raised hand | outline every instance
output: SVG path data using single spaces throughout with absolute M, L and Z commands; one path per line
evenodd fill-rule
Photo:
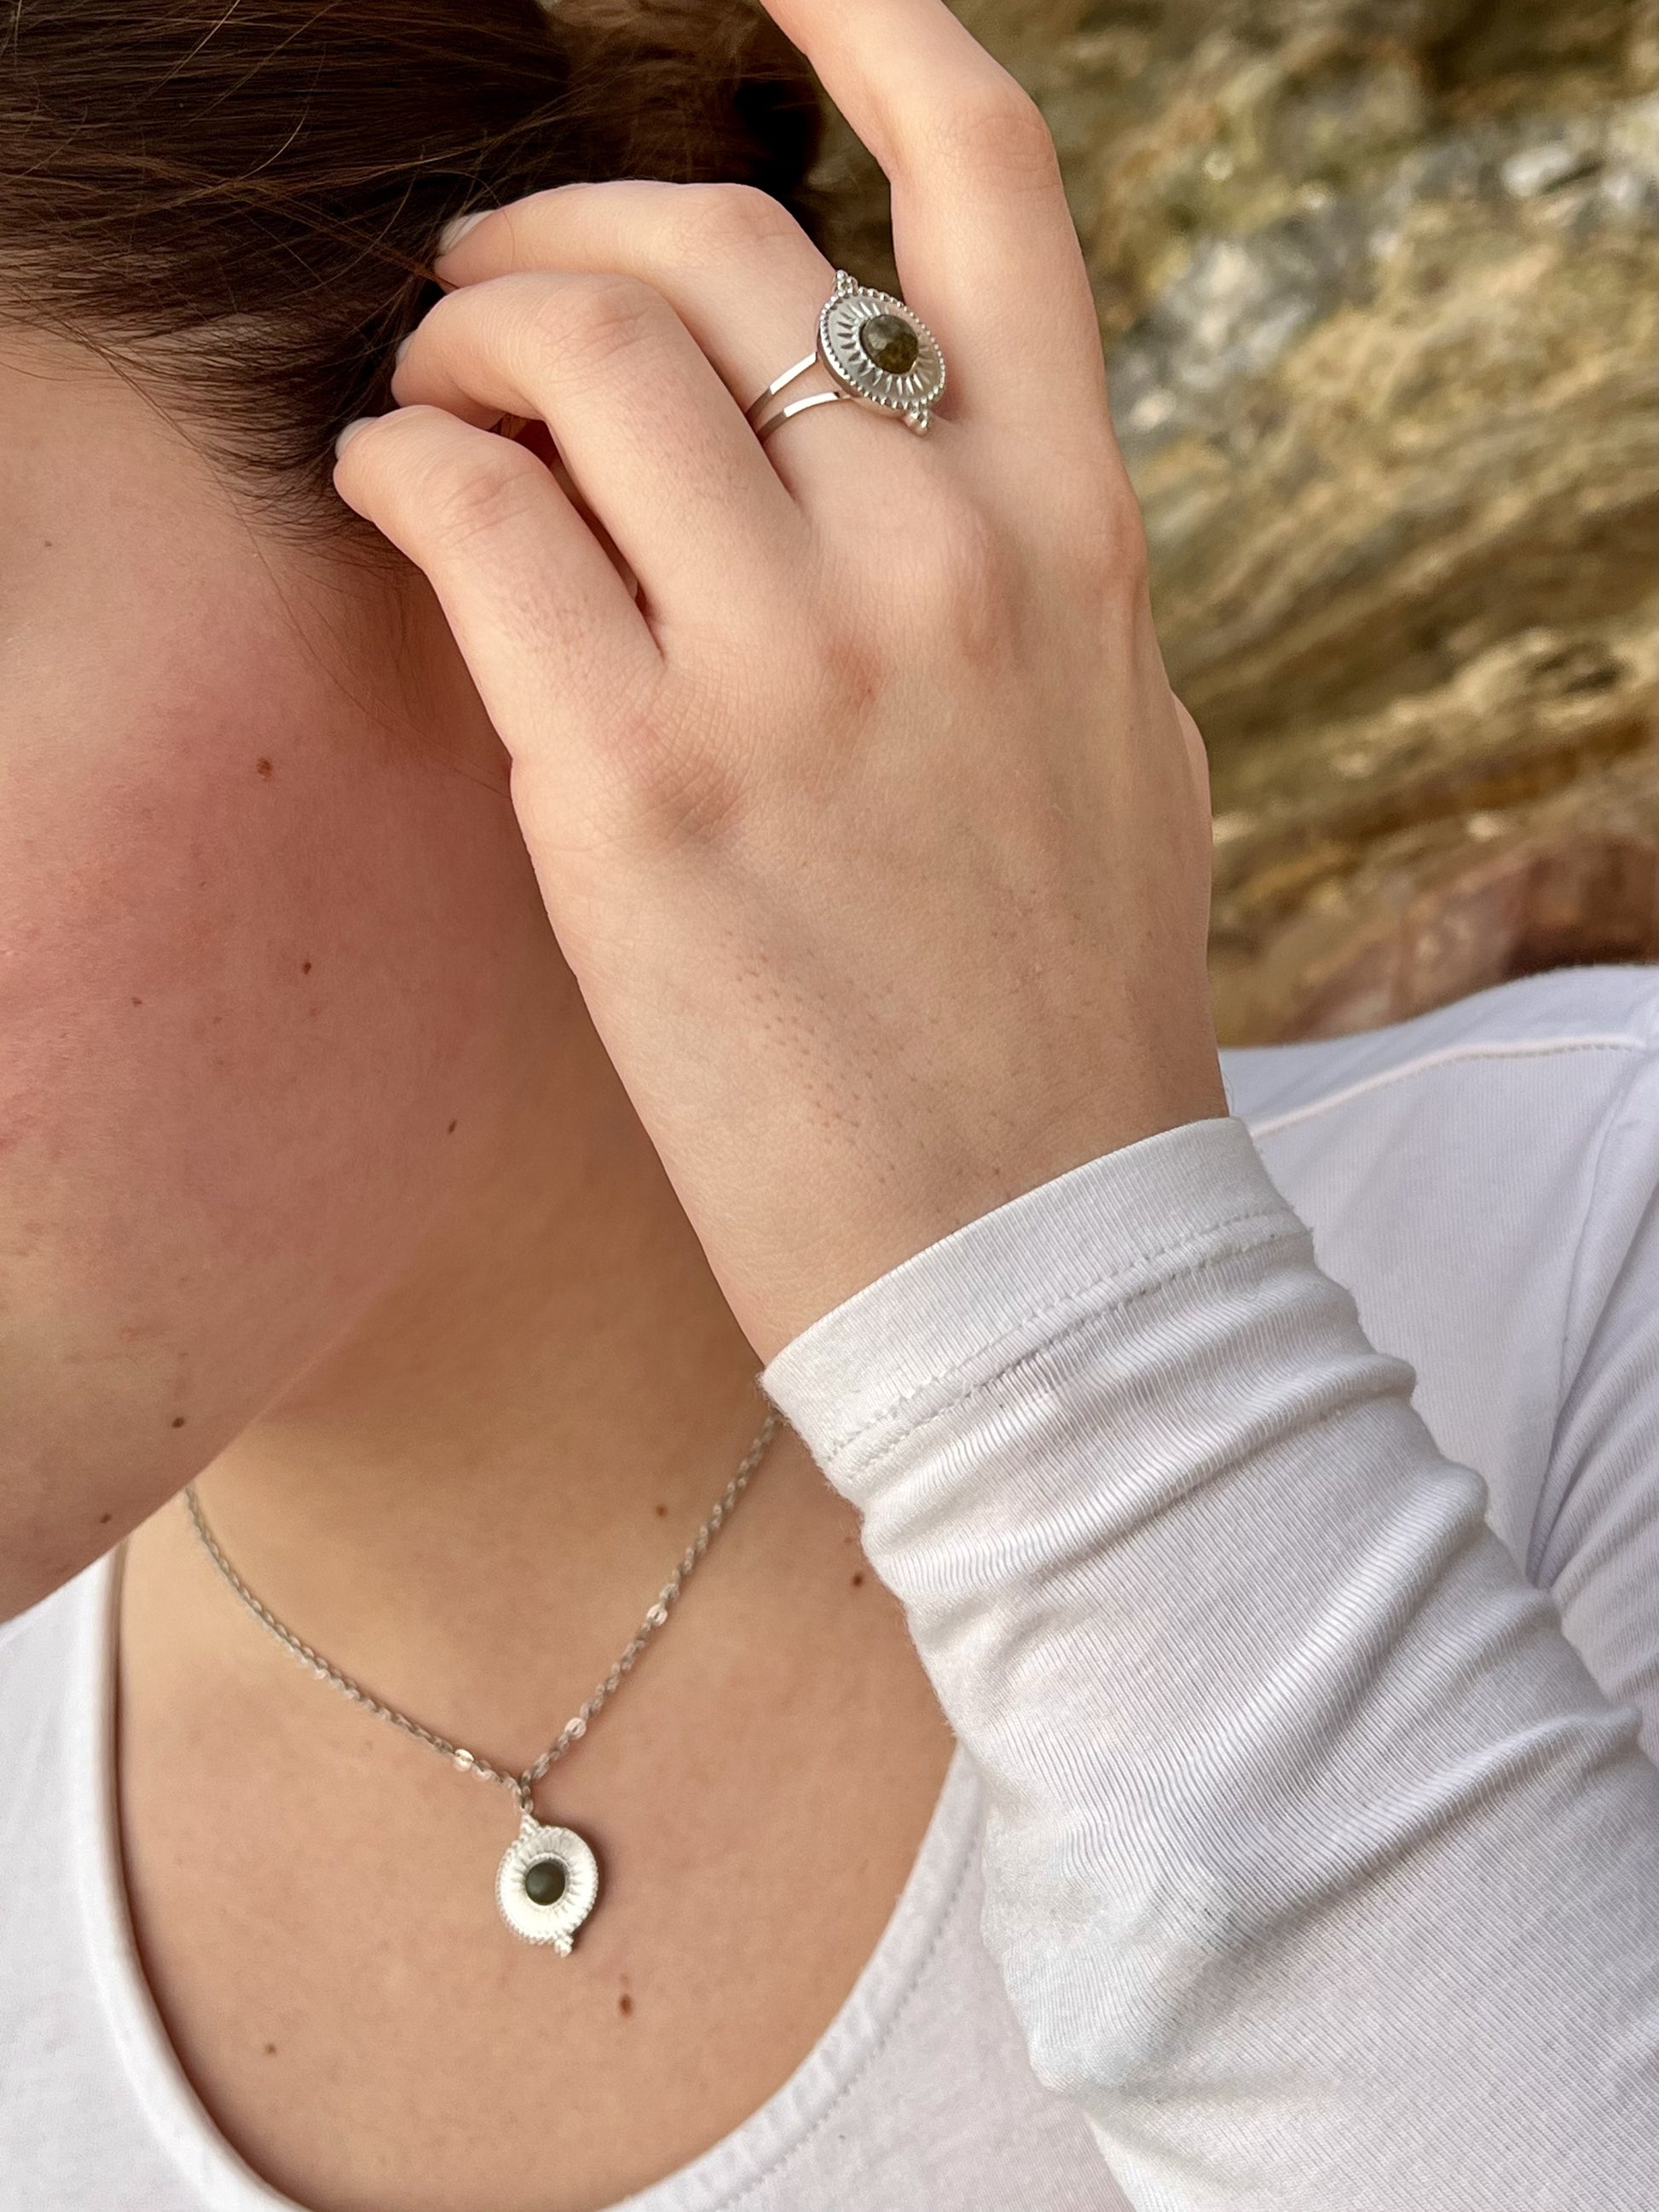
M 450 291 L 416 329 L 396 373 L 397 409 L 343 439 L 337 488 L 428 576 L 513 763 L 512 795 L 562 951 L 734 1310 L 763 1359 L 853 1291 L 952 1230 L 1076 1164 L 1182 1121 L 1224 1113 L 1204 977 L 1209 848 L 1202 747 L 1167 683 L 1151 623 L 1139 519 L 1111 432 L 1091 295 L 1041 113 L 937 0 L 769 0 L 889 176 L 903 293 L 943 345 L 950 382 L 927 437 L 859 405 L 821 406 L 759 441 L 744 408 L 807 350 L 836 273 L 780 206 L 748 188 L 627 182 L 566 186 L 486 216 L 438 264 Z M 505 412 L 546 423 L 561 468 L 489 428 Z

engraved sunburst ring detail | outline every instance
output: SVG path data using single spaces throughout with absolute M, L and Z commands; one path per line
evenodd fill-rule
M 912 309 L 894 296 L 860 283 L 844 270 L 837 270 L 836 289 L 819 313 L 818 352 L 826 369 L 852 397 L 901 416 L 912 429 L 923 433 L 929 428 L 931 411 L 945 391 L 945 371 L 942 351 L 930 331 Z
M 599 1888 L 598 1862 L 589 1844 L 576 1832 L 562 1826 L 542 1825 L 527 1813 L 523 1815 L 520 1834 L 501 1859 L 496 1881 L 496 1898 L 501 1915 L 510 1930 L 530 1943 L 551 1946 L 562 1957 L 570 1954 L 576 1932 L 592 1910 Z

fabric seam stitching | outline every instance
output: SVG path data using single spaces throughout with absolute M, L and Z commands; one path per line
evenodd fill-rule
M 826 1455 L 836 1455 L 887 1421 L 924 1393 L 948 1382 L 1026 1328 L 1079 1298 L 1089 1297 L 1130 1277 L 1137 1268 L 1187 1254 L 1193 1257 L 1163 1272 L 1153 1283 L 1134 1285 L 1102 1307 L 1095 1307 L 1063 1326 L 1046 1344 L 1060 1343 L 1073 1329 L 1119 1308 L 1142 1293 L 1176 1281 L 1199 1267 L 1309 1234 L 1300 1220 L 1259 1209 L 1224 1218 L 1195 1235 L 1137 1255 L 1133 1261 L 1073 1283 L 1044 1302 L 1022 1310 L 1009 1323 L 974 1351 L 940 1368 L 823 1448 Z M 1258 1225 L 1271 1226 L 1271 1235 L 1215 1252 L 1201 1248 L 1220 1234 Z M 1014 1355 L 995 1373 L 1001 1374 L 1043 1345 Z M 981 1378 L 981 1388 L 995 1376 Z
M 1474 1060 L 1501 1060 L 1543 1057 L 1581 1051 L 1614 1050 L 1639 1053 L 1647 1049 L 1646 1039 L 1628 1034 L 1592 1033 L 1583 1036 L 1448 1047 L 1367 1077 L 1304 1105 L 1247 1124 L 1253 1139 L 1268 1136 L 1397 1082 L 1448 1066 Z
M 969 1384 L 904 1431 L 875 1449 L 858 1471 L 860 1477 L 878 1468 L 882 1462 L 910 1439 L 921 1436 L 949 1413 L 972 1403 L 974 1400 L 1086 1331 L 1089 1328 L 1180 1283 L 1279 1243 L 1296 1241 L 1288 1235 L 1255 1245 L 1201 1255 L 1188 1266 L 1136 1286 L 1109 1305 L 1079 1316 L 1052 1335 L 1030 1346 L 997 1370 Z M 1408 1364 L 1372 1346 L 1373 1356 L 1409 1374 Z

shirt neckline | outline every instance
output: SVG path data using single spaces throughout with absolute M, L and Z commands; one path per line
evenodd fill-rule
M 147 2125 L 208 2212 L 307 2212 L 260 2178 L 222 2135 L 195 2090 L 173 2047 L 142 1968 L 125 1890 L 116 1806 L 117 1651 L 122 1553 L 118 1547 L 83 1575 L 69 1682 L 71 1709 L 70 1829 L 82 1936 L 105 2018 Z M 978 1832 L 979 1786 L 964 1750 L 957 1744 L 914 1863 L 886 1924 L 852 1989 L 812 2050 L 773 2095 L 703 2154 L 603 2212 L 717 2212 L 735 2206 L 805 2142 L 881 2051 L 960 1893 Z

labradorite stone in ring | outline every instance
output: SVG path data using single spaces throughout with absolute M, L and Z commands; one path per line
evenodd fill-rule
M 884 313 L 867 319 L 859 329 L 859 340 L 863 351 L 877 368 L 893 375 L 903 375 L 914 367 L 920 349 L 915 331 L 898 316 Z
M 525 1872 L 523 1884 L 526 1893 L 533 1903 L 545 1906 L 556 1903 L 564 1893 L 567 1882 L 566 1869 L 560 1860 L 549 1858 L 534 1862 Z

